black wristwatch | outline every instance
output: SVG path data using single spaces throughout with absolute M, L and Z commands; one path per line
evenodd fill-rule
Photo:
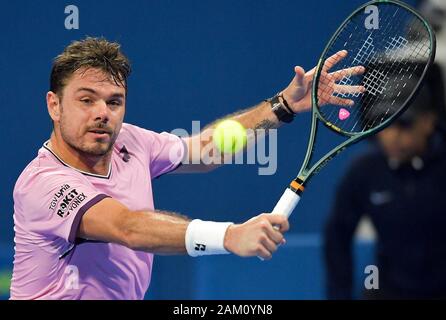
M 294 115 L 295 115 L 291 109 L 288 105 L 286 101 L 281 94 L 276 94 L 275 96 L 267 100 L 271 105 L 272 110 L 279 120 L 283 122 L 288 123 L 292 122 L 294 119 Z M 283 104 L 280 100 L 281 97 L 283 101 Z

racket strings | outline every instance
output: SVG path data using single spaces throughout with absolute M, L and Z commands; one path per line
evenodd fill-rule
M 364 14 L 359 13 L 346 23 L 324 57 L 324 67 L 328 70 L 335 65 L 329 58 L 341 50 L 348 50 L 349 55 L 336 66 L 340 70 L 352 68 L 352 72 L 331 85 L 327 85 L 326 80 L 320 79 L 317 88 L 317 98 L 319 105 L 328 95 L 342 99 L 342 103 L 336 105 L 328 104 L 318 109 L 324 119 L 347 133 L 363 132 L 381 125 L 401 109 L 410 94 L 417 85 L 431 54 L 431 46 L 429 33 L 423 22 L 409 11 L 392 4 L 384 4 L 380 6 L 380 29 L 364 30 Z M 365 92 L 348 90 L 348 86 L 359 86 L 365 87 Z M 365 74 L 360 74 L 354 70 L 361 66 L 365 67 Z M 350 100 L 354 101 L 352 107 L 346 103 Z
M 410 37 L 406 38 L 400 36 L 399 38 L 393 37 L 386 48 L 386 52 L 389 56 L 388 61 L 380 70 L 384 69 L 383 73 L 387 73 L 387 83 L 386 90 L 382 92 L 375 98 L 371 96 L 365 98 L 365 104 L 369 106 L 368 111 L 364 116 L 362 120 L 369 119 L 364 123 L 362 132 L 373 128 L 379 125 L 388 119 L 402 107 L 416 85 L 416 81 L 411 80 L 414 76 L 417 81 L 422 76 L 422 69 L 419 64 L 413 62 L 421 60 L 420 58 L 428 60 L 430 50 L 426 50 L 431 46 L 424 44 L 422 45 Z M 374 110 L 378 106 L 386 105 L 385 110 Z M 370 116 L 374 111 L 378 111 L 375 117 Z M 412 49 L 407 48 L 409 43 L 412 44 Z
M 339 37 L 343 43 L 343 47 L 353 49 L 359 47 L 353 59 L 352 65 L 359 64 L 368 68 L 370 64 L 375 62 L 379 59 L 375 53 L 376 52 L 374 43 L 373 42 L 374 37 L 374 33 L 372 32 L 368 35 L 365 41 L 361 38 L 357 38 L 357 34 L 360 32 L 359 27 L 357 23 L 350 22 L 350 25 L 355 25 L 354 30 L 346 33 L 346 34 L 350 33 L 349 37 L 350 41 L 344 41 L 343 37 Z M 338 110 L 335 108 L 331 108 L 331 112 L 329 116 L 330 119 L 335 119 L 334 124 L 339 126 L 339 118 L 333 117 Z M 358 117 L 357 115 L 353 114 L 353 116 L 349 117 L 347 123 L 343 127 L 350 127 L 351 123 L 350 122 Z M 388 32 L 389 30 L 390 24 L 386 24 L 383 32 Z M 348 112 L 358 113 L 358 109 L 353 109 Z M 337 50 L 337 46 L 333 46 L 331 51 Z M 348 59 L 342 67 L 349 65 Z M 359 85 L 361 82 L 361 78 L 356 78 Z M 344 95 L 344 99 L 349 96 Z M 355 96 L 359 98 L 359 95 Z M 355 101 L 355 105 L 358 103 Z M 367 108 L 367 105 L 364 106 Z
M 360 64 L 369 69 L 371 64 L 375 63 L 380 59 L 376 53 L 377 47 L 373 41 L 376 37 L 375 32 L 371 31 L 364 42 L 362 38 L 353 37 L 352 43 L 344 42 L 344 47 L 347 46 L 353 48 L 360 46 L 360 48 L 353 59 L 353 64 Z M 374 81 L 370 81 L 366 74 L 362 80 L 362 84 L 363 84 L 367 92 L 375 93 L 379 90 L 377 86 L 370 88 Z M 371 77 L 377 78 L 379 76 L 382 80 L 381 85 L 385 83 L 385 73 L 380 70 L 375 69 L 368 73 L 372 75 Z M 355 129 L 359 121 L 356 121 L 352 127 L 351 122 L 359 118 L 358 114 L 348 117 L 348 120 L 344 127 Z M 339 118 L 333 118 L 333 114 L 337 110 L 333 107 L 329 118 L 335 119 L 334 125 L 339 125 Z M 389 33 L 390 23 L 385 23 L 384 31 L 381 24 L 381 29 L 382 33 Z M 364 108 L 363 110 L 353 109 L 352 111 L 356 113 L 363 112 L 361 113 L 367 112 L 368 104 L 363 104 Z M 359 34 L 357 22 L 355 28 L 356 33 L 351 32 L 349 37 L 352 38 L 352 35 L 356 35 Z M 396 9 L 393 15 L 394 17 L 400 8 L 396 8 Z M 361 82 L 360 78 L 358 82 Z
M 405 81 L 403 72 L 401 79 L 392 81 L 390 80 L 390 76 L 394 71 L 397 64 L 401 69 L 402 65 L 398 61 L 404 61 L 397 53 L 407 45 L 408 40 L 400 36 L 391 38 L 386 47 L 387 62 L 377 68 L 376 66 L 368 73 L 371 77 L 365 77 L 365 85 L 367 88 L 367 93 L 361 102 L 365 107 L 362 111 L 362 116 L 357 119 L 351 130 L 357 130 L 358 124 L 362 124 L 362 132 L 378 125 L 385 121 L 397 111 L 401 107 L 402 103 L 395 103 L 401 93 L 402 88 L 406 87 L 407 81 L 399 88 L 399 83 Z M 379 108 L 384 110 L 376 110 L 376 107 L 384 102 L 388 103 L 383 108 L 382 104 Z M 407 66 L 405 71 L 410 71 Z M 369 86 L 374 83 L 377 86 Z M 371 61 L 372 65 L 376 61 Z M 376 116 L 372 116 L 374 113 Z

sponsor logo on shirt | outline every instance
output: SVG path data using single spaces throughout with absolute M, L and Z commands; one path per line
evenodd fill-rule
M 72 190 L 66 193 L 65 197 L 61 198 L 58 205 L 57 215 L 58 215 L 63 218 L 68 216 L 73 210 L 77 209 L 80 205 L 87 197 L 84 193 L 78 192 L 77 189 L 72 189 Z
M 128 151 L 124 145 L 119 152 L 121 155 L 122 153 L 122 160 L 125 162 L 129 162 L 130 160 L 130 156 Z
M 66 184 L 64 184 L 60 189 L 59 191 L 55 193 L 50 203 L 49 209 L 54 211 L 57 205 L 60 200 L 64 195 L 70 188 L 70 185 Z

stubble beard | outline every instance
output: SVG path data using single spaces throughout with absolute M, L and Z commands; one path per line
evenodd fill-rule
M 65 143 L 80 154 L 84 156 L 91 157 L 102 157 L 108 155 L 111 151 L 117 138 L 117 133 L 115 132 L 112 133 L 108 142 L 104 142 L 98 141 L 90 145 L 88 145 L 84 142 L 77 141 L 68 135 L 65 129 L 64 121 L 60 121 L 60 133 Z M 97 124 L 96 128 L 106 127 L 106 125 L 102 124 Z

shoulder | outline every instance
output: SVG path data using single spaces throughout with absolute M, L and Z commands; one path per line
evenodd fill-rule
M 82 174 L 68 167 L 67 167 L 52 156 L 48 150 L 41 148 L 36 158 L 32 160 L 19 176 L 15 185 L 13 195 L 16 204 L 24 200 L 44 198 L 53 193 L 55 190 L 60 189 L 69 184 L 86 185 L 90 186 L 91 184 Z
M 128 151 L 135 150 L 142 150 L 150 153 L 157 152 L 157 150 L 163 149 L 165 147 L 170 147 L 174 145 L 178 145 L 183 146 L 183 143 L 180 137 L 170 133 L 164 132 L 159 133 L 130 124 L 127 123 L 123 123 L 121 130 L 115 145 L 116 148 L 121 149 L 124 145 Z
M 143 138 L 148 139 L 154 139 L 161 134 L 132 124 L 127 123 L 123 123 L 117 142 L 130 142 L 135 141 L 135 139 Z
M 120 135 L 116 142 L 115 147 L 118 152 L 124 151 L 147 160 L 152 174 L 152 179 L 176 169 L 180 164 L 184 157 L 187 151 L 187 147 L 183 139 L 171 133 L 164 132 L 158 133 L 132 125 L 124 123 L 121 129 Z
M 156 142 L 160 137 L 166 135 L 166 133 L 159 133 L 130 124 L 126 123 L 123 123 L 122 127 L 115 145 L 119 146 L 126 145 L 127 147 L 131 146 L 146 147 L 146 146 Z

